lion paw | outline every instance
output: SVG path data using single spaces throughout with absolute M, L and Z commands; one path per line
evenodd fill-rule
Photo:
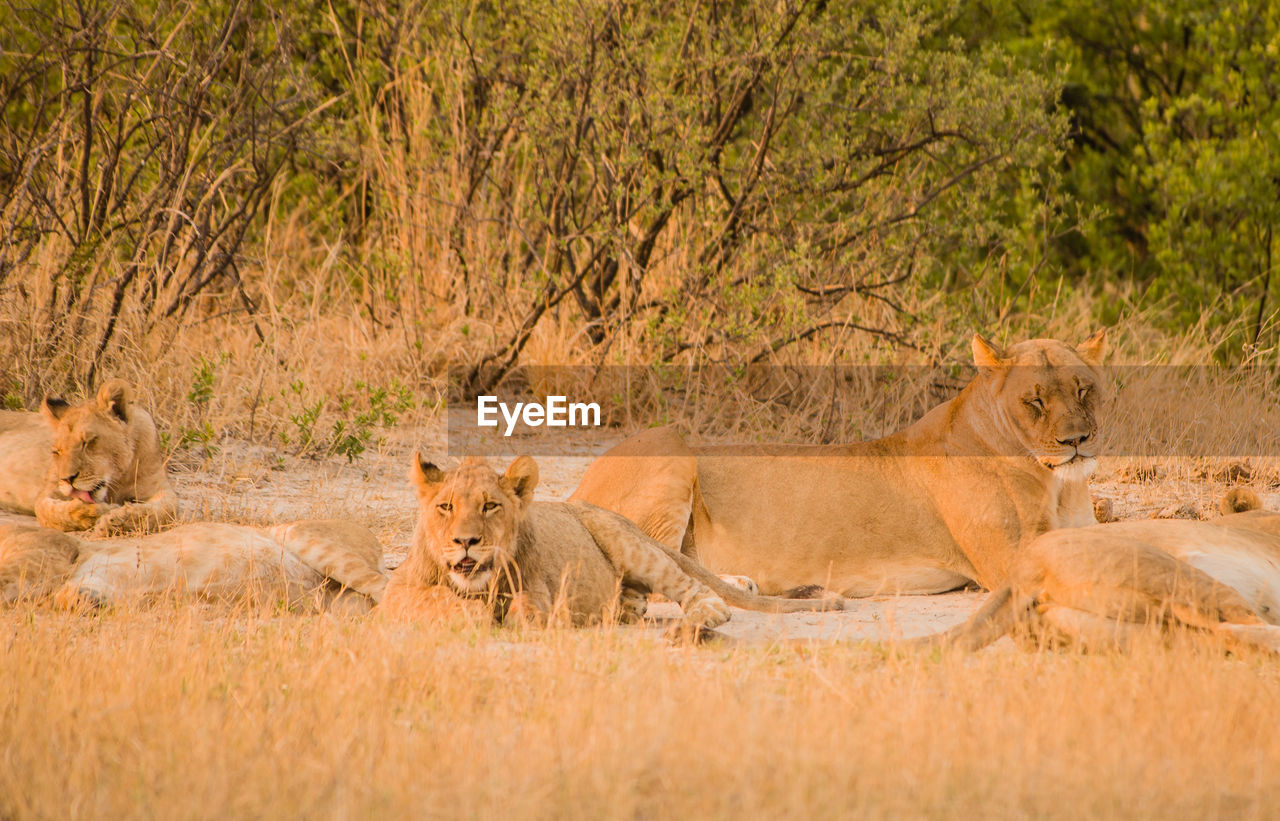
M 103 511 L 99 504 L 80 502 L 74 499 L 65 510 L 66 518 L 76 530 L 87 530 L 95 527 L 100 518 Z
M 126 531 L 133 529 L 133 516 L 127 507 L 114 507 L 101 512 L 91 531 L 93 536 L 104 536 L 117 535 Z
M 618 603 L 617 620 L 621 624 L 631 624 L 640 621 L 647 611 L 648 596 L 640 591 L 624 587 L 621 592 Z
M 56 607 L 67 610 L 94 610 L 106 607 L 108 600 L 104 595 L 97 591 L 73 584 L 66 584 L 54 594 L 53 601 Z
M 697 597 L 688 602 L 683 608 L 686 622 L 700 628 L 713 628 L 723 624 L 730 619 L 730 609 L 723 599 L 713 594 L 705 594 Z
M 719 577 L 722 581 L 747 593 L 753 595 L 758 595 L 759 591 L 758 584 L 750 577 L 743 575 L 720 575 Z

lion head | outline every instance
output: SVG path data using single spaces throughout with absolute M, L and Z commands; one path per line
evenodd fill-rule
M 137 457 L 128 429 L 132 393 L 130 386 L 122 380 L 114 379 L 102 384 L 95 398 L 74 407 L 62 399 L 46 397 L 40 410 L 53 429 L 53 471 L 60 491 L 68 497 L 87 502 L 105 502 L 115 483 L 133 480 L 129 473 Z
M 1041 339 L 1018 343 L 1005 351 L 978 334 L 973 339 L 973 354 L 980 373 L 976 383 L 985 386 L 994 406 L 995 423 L 1038 463 L 1055 472 L 1089 474 L 1095 464 L 1098 427 L 1096 412 L 1104 386 L 1099 368 L 1105 352 L 1105 331 L 1099 331 L 1075 348 L 1054 340 Z
M 418 496 L 420 511 L 414 542 L 417 549 L 424 549 L 447 574 L 451 584 L 462 593 L 477 593 L 487 590 L 496 573 L 510 567 L 517 554 L 521 525 L 538 480 L 538 467 L 531 457 L 519 456 L 501 477 L 480 459 L 468 459 L 456 468 L 446 472 L 415 454 L 409 476 Z

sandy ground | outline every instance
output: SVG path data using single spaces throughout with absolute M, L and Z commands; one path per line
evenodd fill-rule
M 358 460 L 295 458 L 272 448 L 225 440 L 215 454 L 203 460 L 190 458 L 173 466 L 173 479 L 184 501 L 184 520 L 217 520 L 261 524 L 312 518 L 346 518 L 372 527 L 386 547 L 389 565 L 397 565 L 406 553 L 416 513 L 416 502 L 405 476 L 414 449 L 447 468 L 457 462 L 459 453 L 484 452 L 498 470 L 521 451 L 533 451 L 541 469 L 537 498 L 557 501 L 570 495 L 592 458 L 623 437 L 620 431 L 577 431 L 559 441 L 477 440 L 452 436 L 443 424 L 430 428 L 392 430 Z M 768 615 L 737 610 L 722 632 L 737 639 L 766 641 L 775 639 L 860 640 L 907 638 L 936 632 L 961 622 L 981 604 L 985 593 L 976 590 L 931 596 L 877 597 L 853 601 L 843 613 Z M 1133 471 L 1104 462 L 1094 485 L 1095 498 L 1111 499 L 1115 518 L 1150 518 L 1156 514 L 1210 517 L 1217 500 L 1229 485 L 1224 481 L 1151 481 L 1153 477 L 1125 480 Z M 650 614 L 660 619 L 677 616 L 676 605 L 663 602 L 652 605 Z M 1279 508 L 1280 494 L 1261 492 L 1266 507 Z

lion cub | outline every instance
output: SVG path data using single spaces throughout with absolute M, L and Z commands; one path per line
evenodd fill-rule
M 658 592 L 680 604 L 688 627 L 713 628 L 730 619 L 729 604 L 757 610 L 786 611 L 842 609 L 842 599 L 792 600 L 753 595 L 723 582 L 692 559 L 668 550 L 622 516 L 586 503 L 533 502 L 539 469 L 531 457 L 519 456 L 501 476 L 476 457 L 447 472 L 415 455 L 409 476 L 419 498 L 419 517 L 408 559 L 392 574 L 383 605 L 395 609 L 411 608 L 410 601 L 435 585 L 445 585 L 463 597 L 485 599 L 496 622 L 516 612 L 540 625 L 563 619 L 577 626 L 607 619 L 630 621 L 643 616 L 649 592 Z

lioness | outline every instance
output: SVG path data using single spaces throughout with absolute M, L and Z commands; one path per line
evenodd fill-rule
M 461 596 L 487 599 L 494 621 L 501 622 L 512 610 L 540 625 L 561 617 L 578 626 L 608 618 L 631 621 L 643 615 L 649 591 L 656 591 L 679 603 L 689 627 L 712 628 L 729 619 L 728 605 L 779 612 L 842 609 L 838 599 L 800 601 L 762 597 L 729 585 L 688 558 L 665 548 L 619 515 L 585 503 L 534 502 L 533 493 L 539 477 L 535 460 L 525 455 L 513 461 L 502 476 L 475 457 L 446 472 L 415 454 L 409 475 L 419 499 L 419 518 L 408 557 L 393 573 L 383 604 L 390 610 L 412 609 L 412 600 L 434 586 L 446 585 Z
M 1179 520 L 1125 521 L 1049 532 L 1039 537 L 1017 559 L 1007 585 L 994 592 L 978 613 L 963 625 L 915 644 L 948 644 L 974 650 L 1009 632 L 1019 638 L 1080 645 L 1086 648 L 1123 648 L 1147 625 L 1196 629 L 1224 635 L 1228 642 L 1280 650 L 1280 514 L 1255 510 L 1227 515 L 1210 522 Z
M 214 523 L 187 524 L 159 534 L 110 540 L 83 540 L 72 535 L 31 524 L 0 525 L 0 603 L 33 600 L 52 594 L 59 605 L 103 605 L 122 599 L 158 594 L 187 594 L 213 600 L 282 600 L 291 605 L 315 602 L 324 606 L 343 600 L 365 610 L 380 599 L 387 580 L 381 543 L 367 528 L 346 521 L 303 521 L 267 528 Z
M 695 556 L 712 571 L 753 577 L 762 592 L 777 593 L 816 584 L 854 597 L 885 593 L 938 593 L 974 582 L 991 589 L 1004 583 L 1016 553 L 1044 531 L 1096 523 L 1086 483 L 1095 461 L 1096 414 L 1106 333 L 1100 331 L 1075 348 L 1054 340 L 1031 340 L 1003 350 L 978 335 L 971 342 L 978 375 L 957 395 L 900 432 L 875 441 L 829 446 L 687 446 L 672 429 L 654 429 L 625 440 L 592 464 L 571 499 L 595 504 L 627 516 L 658 541 Z
M 41 525 L 67 531 L 92 529 L 99 536 L 144 528 L 156 529 L 177 519 L 178 503 L 167 477 L 157 432 L 150 414 L 132 401 L 132 390 L 125 381 L 114 379 L 102 384 L 95 398 L 75 407 L 62 400 L 46 397 L 39 413 L 0 411 L 0 509 L 35 515 Z

